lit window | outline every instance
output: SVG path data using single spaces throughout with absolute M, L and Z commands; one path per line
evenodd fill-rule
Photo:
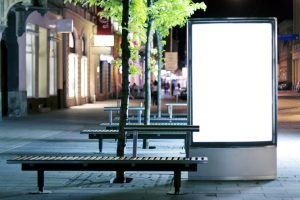
M 82 38 L 82 55 L 86 55 L 86 45 L 85 38 Z
M 88 72 L 87 68 L 88 70 L 87 63 L 87 57 L 85 56 L 84 55 L 81 59 L 81 95 L 82 97 L 86 97 L 87 96 L 88 86 Z
M 69 54 L 69 63 L 68 80 L 68 97 L 71 98 L 76 97 L 74 96 L 78 94 L 78 58 L 77 54 Z
M 57 93 L 57 65 L 58 61 L 57 48 L 57 43 L 54 39 L 56 35 L 57 34 L 51 33 L 50 36 L 51 40 L 50 41 L 50 47 L 49 70 L 49 94 L 52 95 L 56 95 Z
M 39 28 L 39 60 L 38 79 L 38 97 L 43 97 L 41 98 L 48 97 L 48 58 L 47 47 L 48 43 L 47 42 L 48 38 L 47 33 L 47 29 L 40 27 Z
M 75 38 L 73 33 L 69 33 L 69 45 L 70 51 L 71 53 L 75 53 L 76 52 L 75 43 Z
M 27 97 L 34 97 L 36 96 L 35 89 L 36 81 L 35 83 L 36 73 L 36 55 L 35 57 L 36 51 L 35 45 L 36 43 L 36 37 L 34 33 L 35 27 L 35 25 L 31 24 L 27 24 L 26 27 L 26 73 L 26 83 Z

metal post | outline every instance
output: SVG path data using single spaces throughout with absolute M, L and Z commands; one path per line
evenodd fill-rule
M 99 153 L 101 153 L 103 148 L 103 136 L 101 135 L 99 139 Z
M 138 110 L 138 123 L 141 124 L 142 111 L 140 110 Z
M 181 181 L 181 171 L 177 169 L 178 170 L 174 170 L 174 183 L 175 193 L 173 194 L 178 194 L 180 193 Z
M 185 144 L 185 148 L 186 158 L 190 157 L 189 147 L 190 145 L 190 137 L 191 133 L 189 132 L 186 133 Z
M 109 123 L 111 126 L 112 122 L 112 110 L 110 110 L 109 113 Z
M 133 156 L 132 154 L 133 157 L 137 157 L 137 143 L 138 135 L 138 131 L 134 131 L 133 134 L 133 154 L 132 152 Z
M 44 189 L 44 171 L 42 170 L 38 170 L 37 172 L 38 190 L 40 193 L 43 193 Z

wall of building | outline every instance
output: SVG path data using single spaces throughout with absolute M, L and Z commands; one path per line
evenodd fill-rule
M 297 85 L 298 82 L 300 82 L 300 45 L 299 40 L 293 42 L 292 53 L 292 67 L 293 71 L 292 80 L 294 85 Z M 293 0 L 293 33 L 300 34 L 300 0 Z
M 278 41 L 278 81 L 287 81 L 292 82 L 292 70 L 293 72 L 292 65 L 292 55 L 291 53 L 292 49 L 293 41 Z M 278 24 L 278 34 L 282 35 L 286 35 L 294 33 L 293 32 L 293 21 L 291 20 L 286 20 Z
M 44 5 L 36 4 L 37 1 L 25 1 L 28 3 L 33 3 L 34 8 L 23 9 L 11 12 L 8 11 L 16 6 L 21 8 L 24 1 L 18 0 L 16 1 L 0 1 L 0 38 L 5 39 L 1 44 L 0 55 L 1 83 L 4 81 L 6 86 L 1 85 L 0 90 L 0 117 L 2 117 L 2 106 L 8 111 L 8 116 L 24 116 L 31 112 L 39 112 L 43 110 L 52 110 L 76 105 L 80 105 L 98 100 L 103 100 L 115 97 L 121 81 L 120 74 L 109 62 L 105 62 L 103 66 L 102 76 L 102 84 L 103 90 L 100 94 L 99 87 L 99 71 L 100 55 L 115 57 L 119 57 L 118 44 L 113 47 L 96 47 L 93 43 L 93 37 L 96 32 L 97 9 L 95 7 L 91 8 L 84 8 L 79 5 L 65 4 L 63 0 L 58 1 L 54 0 L 47 0 L 49 10 L 45 9 Z M 27 63 L 28 59 L 27 46 L 26 24 L 33 24 L 35 28 L 32 33 L 36 39 L 36 57 L 35 83 L 33 91 L 38 95 L 30 96 L 28 92 L 28 74 Z M 73 19 L 74 29 L 73 34 L 75 37 L 75 52 L 71 52 L 69 46 L 69 33 L 56 33 L 52 23 L 63 18 Z M 57 92 L 54 94 L 50 94 L 49 82 L 50 78 L 53 74 L 49 72 L 50 64 L 50 41 L 54 42 L 57 46 L 57 80 L 56 85 Z M 69 57 L 70 54 L 76 55 L 78 68 L 76 72 L 76 78 L 74 90 L 76 90 L 76 95 L 69 97 L 69 76 L 70 72 L 69 65 L 70 64 Z M 86 69 L 82 69 L 82 60 L 87 61 L 87 78 L 83 80 L 82 72 Z M 87 90 L 87 94 L 82 95 L 83 87 L 85 83 Z M 85 40 L 85 54 L 82 50 L 82 41 Z M 4 16 L 1 10 L 5 10 L 8 15 Z M 7 62 L 5 68 L 2 67 L 4 61 Z M 39 89 L 46 85 L 49 89 Z M 51 38 L 53 33 L 55 33 L 55 37 Z M 34 9 L 41 6 L 41 9 Z M 2 80 L 4 76 L 7 80 Z M 43 77 L 45 81 L 40 81 Z M 41 38 L 46 39 L 43 42 Z M 41 54 L 42 49 L 45 52 Z M 5 59 L 1 58 L 5 55 Z M 42 72 L 46 70 L 46 74 Z
M 93 79 L 89 78 L 94 76 L 93 71 L 93 67 L 90 60 L 91 58 L 91 52 L 89 47 L 91 44 L 91 40 L 93 36 L 94 24 L 81 17 L 80 13 L 75 13 L 71 10 L 67 9 L 64 18 L 68 18 L 73 19 L 74 25 L 74 31 L 73 33 L 75 37 L 75 53 L 78 59 L 78 76 L 77 83 L 78 87 L 77 94 L 75 94 L 75 97 L 67 97 L 67 107 L 71 106 L 84 104 L 89 102 L 90 103 L 95 93 L 88 88 L 88 91 L 90 91 L 87 96 L 81 97 L 81 91 L 81 77 L 82 73 L 81 72 L 81 61 L 83 56 L 86 56 L 88 60 L 88 83 Z M 82 48 L 82 40 L 84 39 L 86 46 L 86 55 L 83 55 Z M 66 82 L 68 83 L 69 74 L 70 72 L 69 68 L 67 68 L 66 73 Z M 71 53 L 69 46 L 70 41 L 67 39 L 67 54 Z M 70 64 L 69 58 L 67 55 L 66 60 L 66 67 Z M 67 91 L 71 89 L 67 83 Z

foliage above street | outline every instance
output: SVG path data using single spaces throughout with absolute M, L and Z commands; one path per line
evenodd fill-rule
M 196 10 L 201 9 L 205 11 L 206 9 L 206 5 L 204 2 L 198 3 L 193 3 L 192 0 L 157 0 L 150 9 L 150 11 L 153 15 L 155 20 L 154 21 L 154 27 L 158 29 L 159 29 L 160 32 L 162 37 L 166 37 L 169 33 L 169 31 L 172 27 L 185 25 L 185 24 L 187 20 Z

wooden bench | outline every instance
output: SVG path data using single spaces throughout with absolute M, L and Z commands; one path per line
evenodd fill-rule
M 119 126 L 119 123 L 115 122 L 111 123 L 103 122 L 104 123 L 100 123 L 99 126 L 104 129 L 111 130 L 118 130 Z M 171 125 L 169 126 L 174 125 L 183 125 L 183 126 L 187 125 L 187 122 L 165 122 L 159 123 L 155 122 L 157 123 L 151 123 L 151 125 L 167 125 L 165 126 Z M 144 124 L 136 123 L 129 123 L 127 124 L 136 125 L 142 125 Z
M 186 123 L 187 125 L 187 118 L 183 117 L 178 117 L 174 118 L 173 116 L 173 118 L 165 117 L 158 118 L 150 117 L 150 123 Z M 128 117 L 127 121 L 129 122 L 127 123 L 139 123 L 140 121 L 140 119 L 135 117 Z M 115 121 L 119 121 L 119 117 L 115 117 L 114 120 Z M 142 118 L 141 122 L 142 124 L 144 120 Z
M 173 113 L 172 117 L 175 118 L 187 118 L 187 113 Z M 169 118 L 170 116 L 170 114 L 168 113 L 161 113 L 161 117 L 164 118 Z M 150 118 L 158 118 L 158 117 L 157 113 L 151 113 L 150 116 Z M 129 119 L 130 118 L 132 117 L 136 118 L 140 115 L 132 114 L 128 114 Z M 141 117 L 143 118 L 144 117 L 143 113 Z
M 119 125 L 120 124 L 115 122 L 111 123 L 103 122 L 99 124 L 100 127 L 104 129 L 111 130 L 118 130 Z
M 113 112 L 120 112 L 120 107 L 116 106 L 118 107 L 104 107 L 104 109 L 103 110 L 109 113 L 108 116 L 108 123 L 112 124 L 113 118 L 112 119 Z M 129 111 L 133 111 L 137 112 L 138 120 L 139 118 L 139 123 L 141 123 L 141 120 L 142 112 L 145 108 L 144 107 L 136 106 L 129 106 L 128 109 L 128 113 Z
M 142 135 L 148 133 L 154 132 L 155 133 L 159 133 L 162 135 L 166 134 L 166 138 L 168 133 L 172 133 L 174 134 L 178 133 L 178 139 L 181 134 L 185 134 L 185 147 L 186 157 L 189 157 L 189 150 L 191 134 L 193 132 L 199 132 L 199 126 L 197 125 L 187 125 L 184 123 L 154 123 L 152 124 L 147 125 L 135 124 L 127 124 L 123 129 L 127 132 L 132 132 L 132 133 L 134 137 L 138 137 L 138 135 Z M 137 146 L 135 138 L 133 141 L 133 150 L 137 149 L 136 148 L 135 146 L 136 144 Z M 134 152 L 133 155 L 136 155 L 136 152 Z M 174 138 L 172 139 L 177 139 L 175 138 Z
M 18 156 L 7 161 L 8 164 L 21 164 L 23 171 L 37 171 L 37 184 L 39 193 L 44 193 L 44 172 L 47 171 L 115 171 L 119 170 L 130 171 L 174 171 L 174 182 L 175 194 L 180 194 L 181 178 L 181 171 L 197 171 L 197 165 L 207 163 L 208 159 L 205 157 L 193 157 L 189 158 L 179 157 L 114 157 L 92 156 L 74 156 L 66 155 L 68 156 L 60 155 L 26 155 L 22 156 Z
M 166 104 L 169 116 L 170 119 L 173 118 L 173 107 L 187 107 L 187 103 L 166 103 L 165 106 Z
M 138 135 L 140 135 L 139 137 L 145 140 L 148 139 L 185 139 L 185 149 L 187 154 L 188 152 L 190 136 L 190 132 L 199 131 L 199 126 L 189 125 L 185 123 L 152 123 L 149 125 L 144 125 L 137 123 L 128 123 L 126 126 L 125 131 L 132 132 L 128 134 L 129 138 L 131 136 L 133 140 L 133 155 L 136 155 L 137 141 Z M 88 134 L 90 139 L 99 139 L 99 151 L 102 152 L 103 143 L 103 139 L 117 139 L 118 129 L 119 123 L 111 123 L 113 124 L 105 123 L 99 124 L 105 129 L 83 130 L 79 133 L 84 134 Z M 134 127 L 134 129 L 131 128 Z
M 185 140 L 186 138 L 186 133 L 177 132 L 173 132 L 169 131 L 171 132 L 141 132 L 136 136 L 135 137 L 133 132 L 129 132 L 126 134 L 126 138 L 129 139 L 134 139 L 133 144 L 137 144 L 137 139 L 181 139 Z M 83 130 L 79 133 L 84 134 L 88 134 L 89 139 L 97 139 L 98 141 L 99 152 L 101 153 L 103 148 L 103 139 L 113 139 L 117 140 L 118 138 L 119 130 L 113 129 L 114 130 L 100 129 L 92 129 L 90 130 Z M 136 152 L 137 145 L 134 145 L 133 151 L 133 155 L 135 151 Z

